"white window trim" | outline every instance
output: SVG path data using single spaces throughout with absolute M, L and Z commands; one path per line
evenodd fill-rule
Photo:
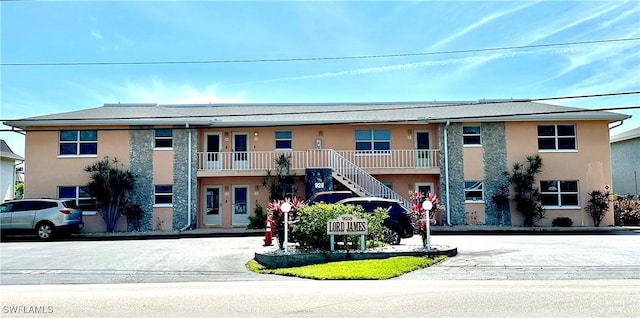
M 543 153 L 576 153 L 579 151 L 576 149 L 567 149 L 555 150 L 549 149 L 546 149 L 542 150 L 538 150 L 538 152 Z
M 98 131 L 94 129 L 64 129 L 59 131 L 58 132 L 58 138 L 57 147 L 58 145 L 57 154 L 57 158 L 95 158 L 99 155 L 97 154 L 98 150 Z M 85 144 L 92 143 L 96 143 L 96 154 L 79 154 L 80 149 L 80 145 L 84 143 Z M 60 154 L 60 144 L 77 144 L 76 154 Z M 73 141 L 66 141 L 60 140 L 60 134 L 64 131 L 75 131 L 77 135 L 77 140 Z M 96 141 L 81 141 L 80 138 L 81 131 L 96 131 Z
M 554 136 L 540 136 L 536 131 L 537 137 L 536 135 L 536 140 L 538 143 L 540 138 L 555 138 L 555 149 L 539 149 L 538 145 L 538 152 L 545 153 L 560 153 L 564 152 L 569 153 L 573 153 L 578 152 L 577 124 L 539 124 L 535 127 L 542 126 L 554 126 Z M 558 149 L 558 138 L 568 138 L 573 137 L 575 144 L 575 149 Z M 570 136 L 558 136 L 558 126 L 562 125 L 567 125 L 565 126 L 572 125 L 574 128 L 574 135 Z
M 484 180 L 466 180 L 463 182 L 480 182 L 482 189 L 480 190 L 471 190 L 467 191 L 466 185 L 464 189 L 465 203 L 484 203 L 485 201 L 485 197 L 484 199 L 485 194 L 484 187 Z M 473 191 L 481 191 L 482 195 L 482 198 L 479 200 L 468 200 L 466 199 L 467 193 Z
M 580 210 L 582 209 L 581 206 L 547 206 L 543 205 L 542 207 L 545 209 L 550 210 Z
M 153 207 L 173 207 L 174 203 L 173 202 L 173 184 L 154 184 L 154 197 L 153 195 L 154 202 Z M 168 196 L 170 195 L 172 199 L 172 203 L 155 203 L 157 194 L 158 195 L 164 196 Z M 163 193 L 157 193 L 155 189 L 155 186 L 165 186 L 167 185 L 171 185 L 172 187 L 172 191 L 171 193 L 167 193 L 161 192 Z
M 173 134 L 173 129 L 171 128 L 155 128 L 154 131 L 154 136 L 153 143 L 154 147 L 153 150 L 157 150 L 161 151 L 166 150 L 173 150 L 173 141 L 174 143 Z M 156 147 L 156 142 L 158 139 L 163 140 L 171 140 L 172 142 L 172 146 L 170 147 Z M 161 137 L 155 136 L 156 131 L 159 130 L 168 130 L 172 130 L 172 136 L 170 137 L 164 137 L 166 136 Z
M 481 147 L 483 146 L 482 141 L 482 130 L 481 125 L 464 125 L 463 127 L 463 131 L 462 135 L 463 139 L 463 147 Z M 477 136 L 479 137 L 480 143 L 478 144 L 465 144 L 464 141 L 464 137 L 466 136 Z M 480 131 L 480 133 L 476 134 L 465 134 L 464 131 L 464 127 L 478 127 Z
M 274 151 L 292 151 L 293 149 L 293 131 L 289 130 L 278 130 L 274 132 Z M 276 148 L 277 142 L 280 141 L 289 141 L 291 145 L 291 147 L 289 148 Z M 292 135 L 291 136 L 290 138 L 277 138 L 276 136 L 278 132 L 288 132 Z
M 80 206 L 79 205 L 80 195 L 79 188 L 84 186 L 66 185 L 58 185 L 57 187 L 59 192 L 59 187 L 74 187 L 75 189 L 75 198 L 64 198 L 58 197 L 58 199 L 73 200 L 75 201 L 76 205 Z M 83 211 L 83 215 L 92 216 L 90 215 L 95 215 L 97 214 L 97 210 L 81 210 Z M 93 197 L 88 197 L 91 199 L 96 199 Z
M 57 158 L 96 158 L 99 156 L 96 154 L 94 155 L 57 155 Z
M 392 148 L 391 141 L 392 141 L 391 130 L 389 129 L 357 129 L 354 131 L 354 135 L 356 131 L 360 130 L 362 131 L 367 130 L 371 131 L 371 139 L 366 140 L 359 140 L 354 136 L 354 151 L 356 156 L 387 156 L 391 155 Z M 379 131 L 384 130 L 389 130 L 389 140 L 378 140 L 374 138 L 375 132 L 377 130 Z M 389 150 L 375 150 L 375 142 L 388 142 L 389 146 Z M 358 150 L 356 146 L 358 142 L 369 142 L 372 148 L 368 150 Z M 375 152 L 389 152 L 387 153 L 373 153 Z
M 581 209 L 581 205 L 542 205 L 542 207 L 546 209 L 563 210 L 577 209 Z M 561 180 L 540 180 L 543 181 L 556 181 L 558 187 L 560 186 L 560 182 L 565 181 L 565 182 L 570 181 L 575 181 L 579 190 L 570 192 L 564 192 L 564 194 L 575 194 L 577 197 L 579 203 L 580 201 L 580 187 L 579 180 Z M 544 195 L 555 194 L 558 196 L 558 200 L 560 203 L 562 192 L 558 188 L 558 192 L 544 192 L 540 189 L 540 195 Z

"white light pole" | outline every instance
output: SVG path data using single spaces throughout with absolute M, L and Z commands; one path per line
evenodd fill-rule
M 284 244 L 285 254 L 288 253 L 288 215 L 291 210 L 292 207 L 290 203 L 286 202 L 285 202 L 281 205 L 281 209 L 284 214 Z
M 425 239 L 424 246 L 428 252 L 429 251 L 431 250 L 430 245 L 430 211 L 433 207 L 433 203 L 429 200 L 425 200 L 422 204 L 422 207 L 425 211 L 425 218 L 426 222 L 425 227 L 426 225 L 425 232 Z

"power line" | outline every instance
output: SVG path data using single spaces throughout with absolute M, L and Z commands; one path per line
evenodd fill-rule
M 177 61 L 132 61 L 110 62 L 28 62 L 0 63 L 0 66 L 7 67 L 46 66 L 96 66 L 119 65 L 159 65 L 182 64 L 211 64 L 256 63 L 290 62 L 311 61 L 343 60 L 372 59 L 436 55 L 482 52 L 523 49 L 569 46 L 604 43 L 635 41 L 640 40 L 640 36 L 639 37 L 627 38 L 596 40 L 587 41 L 529 45 L 486 48 L 444 51 L 409 53 L 388 54 L 370 55 L 345 56 L 325 57 L 280 58 L 270 59 L 242 59 L 220 60 L 199 60 Z

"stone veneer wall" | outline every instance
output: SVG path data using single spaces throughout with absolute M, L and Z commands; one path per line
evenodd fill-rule
M 508 167 L 506 145 L 505 126 L 505 122 L 496 122 L 492 123 L 482 123 L 481 128 L 483 152 L 484 170 L 484 178 L 483 183 L 485 206 L 485 224 L 490 225 L 497 225 L 502 224 L 507 225 L 511 225 L 511 216 L 508 210 L 504 211 L 503 220 L 500 220 L 500 213 L 492 203 L 492 198 L 500 185 L 508 184 Z
M 140 231 L 149 231 L 153 230 L 153 210 L 154 196 L 153 173 L 153 153 L 154 131 L 151 127 L 130 126 L 130 163 L 129 170 L 136 176 L 136 180 L 133 191 L 130 198 L 132 203 L 139 203 L 144 212 L 140 222 Z M 128 221 L 128 231 L 134 230 L 132 224 Z
M 328 168 L 306 168 L 305 173 L 305 199 L 309 198 L 318 192 L 329 191 L 333 191 L 333 181 L 332 170 Z M 316 184 L 321 184 L 325 187 L 320 188 L 316 188 Z
M 462 123 L 451 123 L 447 130 L 448 138 L 449 180 L 449 193 L 447 193 L 445 173 L 445 161 L 444 150 L 441 151 L 440 156 L 441 183 L 440 187 L 441 191 L 440 197 L 442 204 L 446 205 L 447 195 L 449 195 L 449 206 L 445 206 L 449 211 L 451 224 L 456 225 L 465 225 L 464 183 L 463 162 L 463 148 L 462 127 Z M 444 147 L 444 134 L 445 124 L 441 124 L 439 129 L 440 143 L 442 150 Z
M 187 226 L 189 206 L 189 176 L 188 169 L 191 169 L 191 221 L 190 228 L 195 228 L 197 224 L 197 130 L 193 129 L 173 129 L 173 144 L 174 156 L 173 167 L 174 171 L 173 186 L 173 229 L 177 230 Z M 189 165 L 189 131 L 191 130 L 191 165 Z

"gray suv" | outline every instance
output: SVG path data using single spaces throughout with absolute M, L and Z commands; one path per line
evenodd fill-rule
M 29 232 L 35 232 L 41 240 L 49 240 L 60 234 L 65 234 L 78 233 L 84 225 L 82 218 L 82 212 L 73 200 L 51 199 L 24 199 L 20 200 L 14 200 L 5 202 L 0 205 L 0 222 L 2 234 Z

